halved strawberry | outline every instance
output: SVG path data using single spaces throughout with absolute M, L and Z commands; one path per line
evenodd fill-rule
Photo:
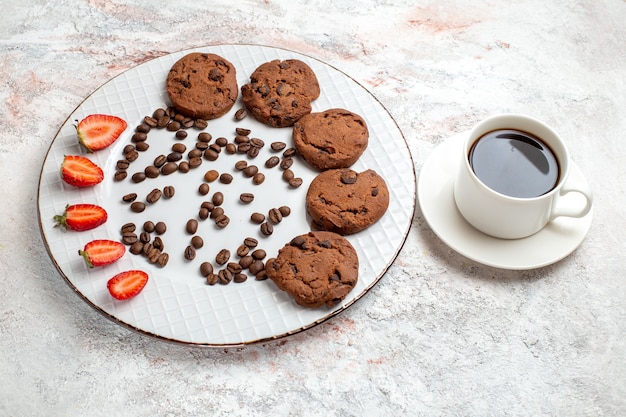
M 80 156 L 70 155 L 65 157 L 61 167 L 61 174 L 62 178 L 67 184 L 81 188 L 93 186 L 101 182 L 104 178 L 104 172 L 99 166 L 87 158 Z
M 140 293 L 148 282 L 148 274 L 140 270 L 130 270 L 119 273 L 107 281 L 107 287 L 111 295 L 118 300 L 125 300 L 134 297 Z
M 93 229 L 101 225 L 106 222 L 108 215 L 105 209 L 99 206 L 92 204 L 77 204 L 73 205 L 67 205 L 63 214 L 53 216 L 57 226 L 60 226 L 66 229 L 76 231 L 84 231 Z
M 77 252 L 85 259 L 87 266 L 91 268 L 110 264 L 116 261 L 122 257 L 126 250 L 125 246 L 120 242 L 109 240 L 93 240 L 85 245 L 84 249 Z
M 103 114 L 91 114 L 80 121 L 76 127 L 79 142 L 85 147 L 88 152 L 92 152 L 103 149 L 109 146 L 118 139 L 122 132 L 126 129 L 127 125 L 126 121 L 116 116 Z

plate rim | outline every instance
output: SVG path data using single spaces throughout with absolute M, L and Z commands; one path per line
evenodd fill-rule
M 124 328 L 156 340 L 177 345 L 192 346 L 207 348 L 231 348 L 242 347 L 278 341 L 311 329 L 341 314 L 371 291 L 373 287 L 377 285 L 396 260 L 407 241 L 417 209 L 417 189 L 418 177 L 413 156 L 405 136 L 397 122 L 385 105 L 361 83 L 341 69 L 314 56 L 287 48 L 251 43 L 215 43 L 172 51 L 151 58 L 127 68 L 100 84 L 81 100 L 61 123 L 44 155 L 40 168 L 37 187 L 37 221 L 40 235 L 49 258 L 65 282 L 72 290 L 76 294 L 93 309 L 108 319 Z M 98 91 L 108 84 L 113 82 L 129 71 L 155 60 L 174 54 L 184 54 L 208 49 L 223 47 L 256 47 L 277 50 L 302 56 L 326 66 L 340 73 L 366 92 L 381 108 L 393 123 L 399 133 L 408 156 L 411 168 L 413 185 L 412 190 L 412 206 L 408 213 L 408 222 L 404 229 L 399 243 L 393 254 L 382 270 L 378 272 L 376 278 L 358 294 L 352 299 L 320 318 L 305 325 L 283 333 L 257 339 L 238 342 L 215 343 L 209 342 L 197 342 L 167 337 L 139 327 L 125 321 L 108 312 L 92 301 L 75 286 L 60 266 L 51 249 L 45 234 L 41 207 L 42 179 L 46 163 L 56 141 L 65 125 L 69 122 L 73 114 Z

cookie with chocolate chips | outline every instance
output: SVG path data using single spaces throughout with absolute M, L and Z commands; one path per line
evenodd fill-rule
M 345 235 L 356 233 L 362 231 L 376 222 L 383 216 L 389 206 L 389 193 L 388 188 L 383 178 L 371 169 L 359 173 L 348 168 L 323 171 L 314 178 L 310 185 L 306 195 L 306 207 L 315 228 Z
M 248 111 L 254 118 L 263 123 L 275 127 L 286 127 L 291 126 L 303 116 L 312 111 L 311 102 L 318 98 L 320 94 L 320 87 L 316 76 L 312 69 L 304 62 L 296 59 L 272 60 L 261 65 L 250 75 L 250 82 L 241 87 L 242 99 Z
M 269 278 L 282 290 L 288 293 L 298 305 L 310 308 L 318 308 L 324 306 L 332 307 L 344 299 L 347 295 L 357 284 L 359 263 L 357 253 L 347 239 L 335 233 L 323 231 L 314 231 L 295 237 L 279 251 L 277 257 L 267 261 L 265 270 Z
M 347 110 L 337 108 L 319 112 L 310 113 L 304 116 L 294 124 L 292 134 L 295 147 L 306 162 L 314 168 L 321 171 L 329 169 L 347 168 L 353 165 L 367 148 L 369 135 L 368 127 L 364 119 L 359 115 Z
M 231 109 L 238 97 L 238 88 L 235 67 L 227 60 L 215 54 L 205 53 L 191 53 L 182 57 L 171 67 L 166 80 L 166 91 L 174 108 L 183 115 L 197 119 L 204 119 L 208 120 L 217 118 L 225 114 Z

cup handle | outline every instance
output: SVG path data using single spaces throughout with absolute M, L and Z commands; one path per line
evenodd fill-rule
M 588 214 L 592 207 L 593 201 L 593 196 L 590 188 L 587 184 L 582 182 L 575 184 L 568 182 L 562 188 L 559 194 L 559 198 L 550 218 L 551 221 L 560 216 L 579 218 L 583 217 Z M 585 203 L 581 208 L 580 204 L 573 206 L 566 206 L 562 201 L 559 205 L 561 198 L 570 193 L 577 193 L 581 195 L 585 198 Z

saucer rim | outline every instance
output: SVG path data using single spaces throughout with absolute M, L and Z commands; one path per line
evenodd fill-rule
M 508 240 L 489 236 L 475 229 L 464 220 L 454 205 L 453 194 L 453 178 L 456 172 L 453 166 L 455 157 L 452 153 L 451 158 L 445 158 L 446 152 L 461 147 L 464 139 L 471 131 L 467 130 L 449 137 L 437 146 L 426 159 L 421 168 L 417 186 L 418 205 L 423 216 L 433 233 L 454 251 L 469 259 L 487 266 L 510 270 L 526 270 L 540 268 L 556 263 L 573 253 L 581 244 L 589 231 L 593 216 L 593 206 L 588 214 L 580 218 L 558 218 L 550 225 L 531 236 L 521 239 Z M 558 228 L 564 226 L 570 232 L 575 232 L 575 238 L 571 239 L 569 245 L 554 246 L 554 242 L 547 246 L 554 249 L 542 252 L 538 257 L 535 251 L 525 259 L 521 258 L 511 263 L 503 259 L 499 260 L 490 255 L 490 248 L 498 247 L 498 251 L 516 251 L 523 256 L 524 252 L 519 249 L 537 243 L 545 244 L 546 241 L 563 241 L 555 238 L 555 232 L 558 236 Z M 571 174 L 586 182 L 585 178 L 575 162 L 570 161 Z M 461 228 L 442 228 L 443 222 L 453 222 Z M 459 237 L 468 233 L 475 238 L 471 245 L 466 243 L 473 239 Z M 443 176 L 432 175 L 440 171 L 444 172 Z M 447 210 L 440 210 L 445 203 Z M 438 211 L 447 213 L 442 215 Z

